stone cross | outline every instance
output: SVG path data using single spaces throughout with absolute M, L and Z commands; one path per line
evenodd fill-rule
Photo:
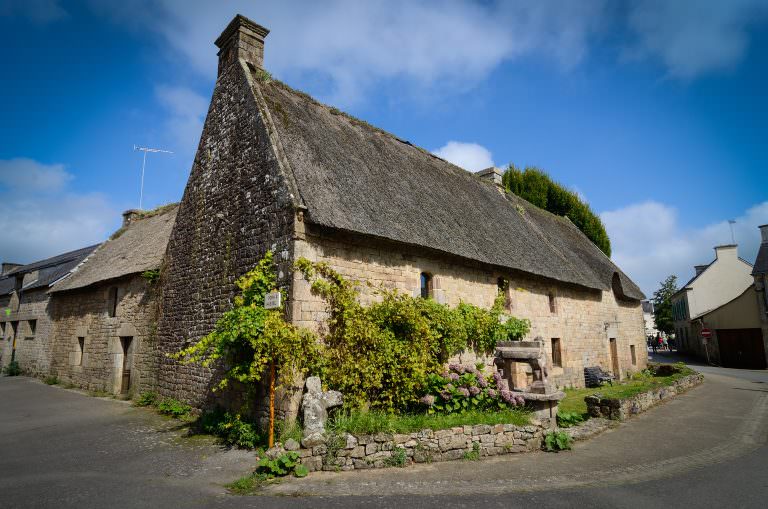
M 302 404 L 304 427 L 304 440 L 314 437 L 318 438 L 324 435 L 326 422 L 328 417 L 328 409 L 342 404 L 343 400 L 341 392 L 335 391 L 322 391 L 321 382 L 319 377 L 313 376 L 307 378 L 306 383 L 307 392 L 303 397 Z

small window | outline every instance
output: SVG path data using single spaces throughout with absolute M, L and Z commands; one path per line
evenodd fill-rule
M 77 340 L 78 341 L 75 361 L 75 365 L 82 365 L 84 350 L 85 337 L 78 337 Z
M 112 287 L 109 289 L 108 300 L 108 317 L 114 317 L 116 316 L 118 300 L 118 287 Z
M 560 338 L 551 338 L 552 356 L 552 363 L 554 367 L 562 367 L 562 359 L 561 342 Z
M 555 293 L 550 292 L 548 295 L 550 313 L 555 313 L 557 312 L 556 305 L 556 298 L 554 294 Z
M 432 276 L 427 273 L 422 272 L 420 276 L 420 294 L 422 298 L 426 299 L 431 297 L 432 291 Z
M 630 350 L 632 366 L 637 364 L 636 354 L 635 345 L 630 345 Z
M 29 320 L 28 322 L 30 333 L 31 336 L 35 336 L 36 332 L 36 330 L 37 320 Z

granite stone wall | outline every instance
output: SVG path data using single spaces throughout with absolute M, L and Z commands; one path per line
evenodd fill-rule
M 159 390 L 161 394 L 179 399 L 198 407 L 216 404 L 237 405 L 241 399 L 238 391 L 212 393 L 221 373 L 220 366 L 209 369 L 194 365 L 183 365 L 165 356 L 192 344 L 211 332 L 222 313 L 231 308 L 236 291 L 235 280 L 254 267 L 268 250 L 273 250 L 278 267 L 278 286 L 288 289 L 291 279 L 294 208 L 287 184 L 278 164 L 267 130 L 253 95 L 251 77 L 239 61 L 222 72 L 217 81 L 199 145 L 168 247 L 162 275 L 162 312 L 158 329 L 160 344 Z
M 607 371 L 613 371 L 609 339 L 615 337 L 620 377 L 642 370 L 647 364 L 642 308 L 639 302 L 628 302 L 617 299 L 612 291 L 593 291 L 529 275 L 495 271 L 484 266 L 425 250 L 331 232 L 307 226 L 301 233 L 295 247 L 295 256 L 327 263 L 347 278 L 360 281 L 361 300 L 365 303 L 376 299 L 376 289 L 381 287 L 418 295 L 420 273 L 427 272 L 433 277 L 434 299 L 453 306 L 462 301 L 485 307 L 491 307 L 498 290 L 497 281 L 500 276 L 509 281 L 508 314 L 531 320 L 532 326 L 528 339 L 541 336 L 551 357 L 552 338 L 560 338 L 562 367 L 552 367 L 551 380 L 559 387 L 584 387 L 583 367 L 600 366 Z M 295 324 L 318 330 L 328 317 L 324 301 L 311 293 L 309 283 L 297 272 L 294 276 L 293 315 Z M 450 361 L 471 364 L 480 359 L 490 365 L 491 359 L 471 352 L 465 352 Z M 555 298 L 555 312 L 550 310 L 550 294 Z M 634 364 L 632 358 L 632 346 L 634 346 Z
M 1 367 L 5 367 L 11 360 L 13 344 L 12 337 L 12 323 L 17 322 L 15 359 L 24 373 L 33 376 L 44 376 L 48 374 L 51 363 L 51 339 L 52 325 L 50 303 L 46 287 L 22 292 L 20 300 L 11 302 L 16 299 L 8 299 L 7 305 L 13 311 L 9 314 L 3 313 L 2 320 L 4 331 L 4 339 L 2 343 L 2 350 Z M 30 321 L 35 321 L 35 330 L 33 331 Z M 16 311 L 16 302 L 19 303 Z
M 53 294 L 54 333 L 52 374 L 61 380 L 88 390 L 120 393 L 124 363 L 131 370 L 130 385 L 130 395 L 136 395 L 148 390 L 153 390 L 156 384 L 157 358 L 156 340 L 157 296 L 158 288 L 139 275 L 135 275 L 78 290 Z M 115 316 L 110 318 L 108 308 L 109 290 L 115 286 L 118 290 L 118 302 Z M 126 358 L 121 338 L 132 337 Z M 84 338 L 84 347 L 81 352 L 78 338 Z

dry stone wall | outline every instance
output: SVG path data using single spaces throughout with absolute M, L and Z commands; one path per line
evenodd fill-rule
M 551 359 L 552 338 L 560 338 L 562 366 L 552 368 L 551 381 L 559 387 L 584 387 L 583 367 L 600 366 L 607 371 L 613 371 L 609 338 L 616 338 L 616 349 L 621 377 L 645 369 L 647 362 L 642 309 L 639 302 L 626 302 L 617 299 L 612 291 L 592 291 L 528 275 L 489 270 L 484 266 L 418 249 L 380 241 L 360 239 L 308 226 L 295 246 L 296 257 L 304 257 L 316 262 L 326 262 L 345 277 L 362 282 L 359 286 L 363 304 L 376 300 L 376 288 L 396 289 L 409 294 L 418 294 L 420 273 L 425 272 L 433 277 L 433 296 L 440 302 L 455 305 L 462 301 L 490 308 L 498 291 L 498 277 L 509 280 L 508 314 L 531 320 L 532 325 L 529 340 L 541 335 Z M 315 329 L 322 329 L 322 322 L 328 318 L 325 302 L 311 293 L 309 284 L 298 272 L 294 275 L 293 314 L 295 324 Z M 466 352 L 451 361 L 470 365 L 478 360 L 474 352 Z M 550 311 L 550 294 L 555 300 L 555 312 Z M 490 363 L 492 359 L 481 357 L 484 362 Z
M 54 360 L 51 372 L 63 381 L 88 390 L 119 393 L 121 387 L 124 352 L 121 338 L 131 337 L 126 366 L 131 369 L 130 392 L 134 395 L 154 388 L 157 364 L 156 335 L 157 289 L 138 274 L 129 277 L 69 292 L 54 293 Z M 115 316 L 110 318 L 108 309 L 109 291 L 115 286 L 118 290 L 118 302 Z M 79 338 L 84 338 L 84 349 L 80 350 Z
M 278 267 L 278 286 L 288 289 L 291 281 L 293 224 L 294 216 L 292 200 L 271 145 L 266 126 L 259 113 L 248 76 L 240 63 L 235 61 L 217 80 L 198 150 L 170 240 L 162 276 L 162 314 L 159 324 L 160 350 L 159 389 L 161 393 L 187 402 L 199 407 L 217 403 L 236 405 L 239 400 L 238 393 L 211 393 L 222 370 L 181 364 L 165 356 L 193 344 L 210 332 L 223 312 L 231 308 L 236 291 L 235 281 L 255 266 L 268 250 L 273 250 Z

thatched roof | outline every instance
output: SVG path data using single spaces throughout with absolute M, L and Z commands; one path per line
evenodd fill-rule
M 94 252 L 66 279 L 55 285 L 51 291 L 58 292 L 78 289 L 102 282 L 150 270 L 159 269 L 165 252 L 178 209 L 178 204 L 158 209 L 158 213 L 146 213 L 145 217 L 135 220 L 127 227 L 119 229 L 120 233 L 104 243 Z
M 65 253 L 49 258 L 18 267 L 10 271 L 0 279 L 0 295 L 5 295 L 10 293 L 14 290 L 16 277 L 23 274 L 31 273 L 37 271 L 37 276 L 34 280 L 27 283 L 23 288 L 24 291 L 46 287 L 64 277 L 98 247 L 98 245 L 93 245 L 73 251 Z
M 306 207 L 306 220 L 318 225 L 423 247 L 491 265 L 532 274 L 593 289 L 606 290 L 611 288 L 616 274 L 624 296 L 636 300 L 645 298 L 640 289 L 567 219 L 548 213 L 476 176 L 399 138 L 319 103 L 277 81 L 259 81 L 259 74 L 253 74 L 257 102 L 268 112 L 274 127 L 272 141 L 284 151 L 283 163 L 300 196 L 297 205 Z

